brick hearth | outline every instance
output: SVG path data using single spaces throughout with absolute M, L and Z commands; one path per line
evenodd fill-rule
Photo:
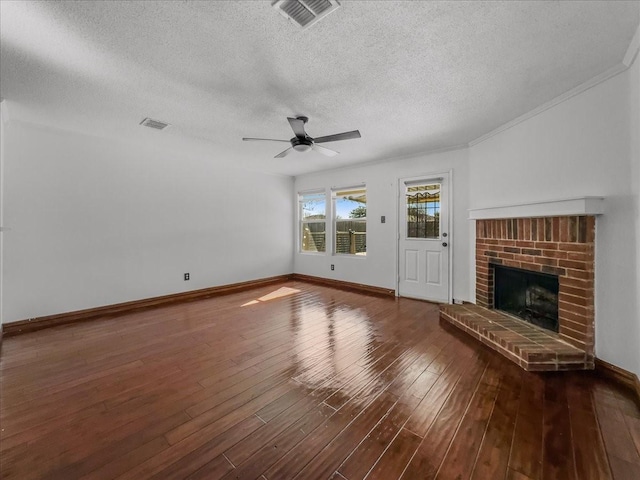
M 556 216 L 552 217 L 476 220 L 476 305 L 490 312 L 493 307 L 494 265 L 499 265 L 558 275 L 559 279 L 558 310 L 559 333 L 548 332 L 549 338 L 571 344 L 586 355 L 582 368 L 593 368 L 594 344 L 594 274 L 595 216 Z M 446 320 L 451 321 L 456 317 L 456 308 L 448 312 Z M 506 322 L 511 324 L 513 317 L 506 315 Z M 457 321 L 459 328 L 468 329 L 463 323 Z M 478 322 L 484 323 L 483 315 L 479 315 Z M 526 358 L 519 354 L 516 363 Z M 535 326 L 531 332 L 542 330 Z M 494 322 L 500 318 L 492 316 Z M 498 347 L 503 348 L 498 339 Z
M 519 365 L 527 371 L 547 371 L 581 369 L 594 369 L 594 364 L 593 356 L 589 356 L 586 352 L 564 341 L 555 333 L 530 324 L 505 313 L 471 304 L 464 305 L 441 305 L 440 310 L 441 318 L 448 321 Z

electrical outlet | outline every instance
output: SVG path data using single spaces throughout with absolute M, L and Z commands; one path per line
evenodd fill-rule
M 190 274 L 188 273 L 184 273 L 184 281 L 186 281 L 190 280 Z
M 334 264 L 331 264 L 330 268 L 333 272 L 334 268 Z

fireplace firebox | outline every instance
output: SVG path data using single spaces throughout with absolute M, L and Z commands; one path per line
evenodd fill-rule
M 559 332 L 558 315 L 558 304 L 559 280 L 557 275 L 548 274 L 498 265 L 494 265 L 494 308 L 514 315 L 532 324 L 555 332 Z

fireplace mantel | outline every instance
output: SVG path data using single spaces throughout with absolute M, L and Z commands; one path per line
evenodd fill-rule
M 469 219 L 473 220 L 496 219 L 519 218 L 548 217 L 578 215 L 599 215 L 604 213 L 604 197 L 587 196 L 561 200 L 545 201 L 499 206 L 469 210 Z

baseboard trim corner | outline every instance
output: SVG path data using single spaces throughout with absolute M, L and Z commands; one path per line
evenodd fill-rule
M 622 368 L 600 359 L 596 357 L 595 362 L 595 368 L 597 373 L 601 376 L 614 381 L 626 387 L 635 392 L 637 402 L 640 406 L 640 380 L 637 375 Z
M 121 303 L 35 318 L 3 324 L 4 336 L 9 337 L 52 327 L 86 321 L 101 318 L 123 315 L 137 310 L 153 308 L 169 304 L 196 300 L 243 291 L 275 283 L 285 282 L 292 279 L 292 274 L 287 274 L 271 277 L 195 290 Z
M 358 291 L 358 292 L 385 296 L 391 296 L 395 297 L 396 290 L 379 287 L 333 279 L 302 274 L 294 273 L 291 279 L 306 282 L 320 284 L 340 289 Z

